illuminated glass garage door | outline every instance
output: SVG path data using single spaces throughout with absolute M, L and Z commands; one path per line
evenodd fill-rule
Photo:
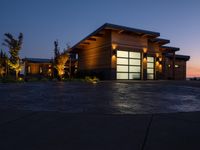
M 147 79 L 154 79 L 154 57 L 147 57 Z
M 141 73 L 141 54 L 140 52 L 136 52 L 122 51 L 118 50 L 117 53 L 117 69 L 116 67 L 117 75 L 117 79 L 140 79 Z

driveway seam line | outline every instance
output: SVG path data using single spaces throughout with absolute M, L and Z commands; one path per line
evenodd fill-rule
M 150 130 L 153 119 L 153 115 L 154 117 L 153 113 L 150 118 L 150 120 L 146 130 L 144 139 L 141 150 L 144 150 L 147 140 Z

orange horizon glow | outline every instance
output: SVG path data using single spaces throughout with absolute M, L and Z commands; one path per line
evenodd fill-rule
M 187 67 L 187 72 L 186 76 L 189 77 L 200 77 L 200 69 L 199 68 L 191 67 Z

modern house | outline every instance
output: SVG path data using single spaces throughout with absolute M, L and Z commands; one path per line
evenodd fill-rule
M 22 60 L 22 69 L 21 74 L 25 75 L 26 76 L 37 76 L 52 77 L 54 75 L 55 71 L 53 64 L 53 59 L 34 58 L 25 58 L 23 59 Z M 74 55 L 70 57 L 72 58 L 70 59 L 69 59 L 65 65 L 65 72 L 68 72 L 65 75 L 65 77 L 69 77 L 69 73 L 70 75 L 70 77 L 75 77 L 75 75 L 77 71 L 77 65 L 78 63 L 76 57 L 75 59 L 75 55 Z
M 48 76 L 52 76 L 53 67 L 52 64 L 53 60 L 51 59 L 34 58 L 25 58 L 23 59 L 22 60 L 23 63 L 22 67 L 23 65 L 22 69 L 23 67 L 21 74 L 33 76 L 37 75 Z
M 191 58 L 188 56 L 180 55 L 176 55 L 176 52 L 180 50 L 179 48 L 168 46 L 165 45 L 171 42 L 166 39 L 157 38 L 161 35 L 159 34 L 161 33 L 144 30 L 111 24 L 106 23 L 95 31 L 79 42 L 73 46 L 70 52 L 78 55 L 78 72 L 79 76 L 87 76 L 87 75 L 100 77 L 98 78 L 103 79 L 109 79 L 116 80 L 114 79 L 144 80 L 167 79 L 186 80 L 186 62 Z

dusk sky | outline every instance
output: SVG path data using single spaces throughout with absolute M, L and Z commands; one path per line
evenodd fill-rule
M 24 34 L 24 40 L 23 47 L 20 54 L 21 57 L 28 57 L 49 58 L 53 58 L 53 47 L 54 49 L 53 41 L 57 39 L 59 42 L 61 49 L 65 48 L 67 43 L 72 46 L 97 28 L 105 23 L 111 23 L 136 28 L 154 31 L 161 33 L 161 38 L 169 39 L 172 42 L 168 45 L 171 46 L 179 47 L 180 51 L 176 53 L 179 54 L 190 55 L 191 58 L 187 65 L 187 76 L 200 76 L 200 0 L 98 0 L 38 0 L 0 0 L 0 39 L 2 44 L 4 37 L 4 33 L 9 32 L 16 36 L 21 32 Z M 0 48 L 8 51 L 5 47 L 1 45 Z

